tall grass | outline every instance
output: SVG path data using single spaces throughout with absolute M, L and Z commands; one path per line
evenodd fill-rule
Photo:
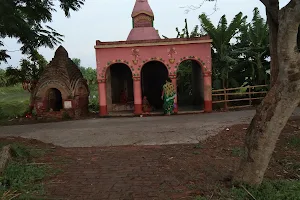
M 14 85 L 16 86 L 6 87 L 0 87 L 0 119 L 13 118 L 21 116 L 25 113 L 28 107 L 29 103 L 30 94 L 28 91 L 24 91 L 21 85 Z

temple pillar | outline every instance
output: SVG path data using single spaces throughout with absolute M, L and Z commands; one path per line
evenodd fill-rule
M 143 113 L 142 108 L 142 101 L 141 84 L 140 77 L 134 77 L 133 79 L 134 95 L 134 113 L 135 115 L 139 115 Z
M 174 86 L 176 92 L 176 96 L 174 100 L 174 104 L 177 106 L 174 108 L 174 113 L 178 113 L 178 105 L 177 100 L 178 102 L 177 98 L 178 100 L 177 93 L 177 78 L 178 77 L 175 76 L 171 77 L 172 83 Z
M 106 81 L 104 80 L 100 80 L 98 85 L 99 95 L 99 96 L 100 114 L 99 112 L 100 116 L 104 116 L 108 115 L 107 107 L 106 90 Z
M 212 85 L 211 72 L 209 71 L 207 72 L 203 72 L 204 82 L 204 111 L 208 113 L 211 112 L 212 112 Z

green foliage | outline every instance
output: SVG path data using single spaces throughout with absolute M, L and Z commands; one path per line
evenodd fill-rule
M 265 59 L 270 56 L 269 51 L 269 33 L 268 26 L 266 22 L 260 15 L 258 8 L 253 9 L 253 16 L 252 21 L 248 24 L 243 24 L 241 28 L 241 33 L 239 37 L 237 37 L 238 43 L 234 45 L 233 54 L 239 58 L 239 62 L 238 67 L 236 73 L 242 73 L 243 77 L 246 81 L 248 85 L 252 85 L 267 84 L 268 80 L 268 74 L 265 72 L 270 69 L 269 62 Z
M 193 61 L 189 60 L 185 61 L 184 61 L 179 65 L 177 73 L 177 77 L 178 95 L 178 103 L 187 104 L 191 104 L 192 99 L 190 97 L 192 90 L 192 77 Z
M 216 28 L 206 14 L 201 14 L 199 17 L 202 27 L 209 35 L 213 41 L 212 43 L 213 47 L 212 53 L 213 61 L 213 73 L 214 89 L 233 87 L 238 87 L 238 81 L 234 79 L 236 77 L 231 75 L 231 71 L 234 71 L 237 64 L 237 57 L 235 57 L 231 54 L 232 50 L 232 46 L 230 43 L 233 38 L 237 35 L 240 29 L 242 24 L 245 23 L 247 17 L 244 17 L 240 11 L 233 19 L 229 25 L 225 15 L 222 16 Z
M 34 148 L 14 143 L 16 144 L 11 144 L 12 159 L 13 160 L 9 162 L 0 179 L 1 184 L 0 187 L 0 196 L 3 196 L 3 193 L 7 191 L 17 191 L 17 193 L 21 195 L 16 199 L 42 199 L 36 197 L 44 194 L 44 190 L 43 185 L 41 181 L 45 178 L 50 176 L 54 174 L 53 169 L 46 165 L 39 165 L 31 163 L 32 160 L 44 154 L 45 150 Z M 4 144 L 1 144 L 2 147 Z
M 80 71 L 81 71 L 84 77 L 87 81 L 88 85 L 96 84 L 97 82 L 97 76 L 96 69 L 90 68 L 92 67 L 84 68 L 85 67 L 80 67 Z
M 206 34 L 204 32 L 202 29 L 200 29 L 198 25 L 195 26 L 191 33 L 189 33 L 187 19 L 185 19 L 185 25 L 181 32 L 180 33 L 178 26 L 176 29 L 177 34 L 177 38 L 191 38 L 200 37 Z M 165 35 L 164 37 L 166 38 Z
M 21 50 L 23 54 L 31 54 L 38 48 L 42 46 L 52 48 L 62 41 L 63 36 L 55 31 L 54 29 L 47 25 L 47 23 L 52 21 L 52 13 L 56 11 L 55 6 L 56 1 L 52 0 L 1 0 L 0 13 L 0 34 L 2 39 L 8 37 L 12 38 L 16 38 L 20 44 L 22 44 Z M 77 11 L 83 4 L 85 0 L 59 0 L 60 8 L 64 11 L 66 16 L 69 17 L 70 15 L 70 10 Z M 9 56 L 6 49 L 0 49 L 0 61 L 5 61 Z M 0 41 L 0 47 L 3 46 L 3 42 Z
M 256 200 L 300 200 L 300 181 L 296 180 L 281 180 L 279 181 L 266 181 L 262 183 L 259 187 L 247 187 L 247 190 L 254 196 Z M 231 191 L 231 197 L 233 197 L 229 199 L 242 200 L 252 200 L 253 198 L 242 188 L 233 188 Z
M 7 78 L 5 72 L 6 74 L 6 71 L 2 69 L 0 69 L 0 87 L 3 87 L 7 85 Z
M 31 56 L 28 57 L 28 59 L 21 59 L 19 68 L 13 68 L 11 67 L 7 68 L 6 73 L 7 81 L 7 85 L 12 85 L 26 81 L 37 81 L 42 73 L 47 64 L 47 62 L 43 56 L 41 55 L 36 51 L 34 51 Z
M 96 84 L 97 82 L 97 74 L 96 69 L 90 68 L 92 67 L 86 67 L 88 68 L 81 66 L 81 60 L 78 58 L 73 58 L 72 60 L 79 68 L 83 76 L 87 81 L 88 85 Z
M 94 85 L 89 85 L 90 91 L 89 106 L 89 110 L 93 112 L 98 112 L 100 108 L 99 103 L 99 102 L 98 85 L 96 84 L 92 84 Z
M 80 69 L 81 65 L 81 60 L 78 58 L 73 58 L 72 60 Z

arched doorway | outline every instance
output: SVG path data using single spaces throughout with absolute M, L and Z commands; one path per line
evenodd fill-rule
M 161 98 L 163 84 L 164 84 L 168 76 L 168 70 L 165 65 L 161 62 L 157 61 L 150 61 L 143 66 L 141 72 L 142 95 L 142 97 L 146 96 L 151 106 L 152 106 L 156 109 L 161 109 L 163 105 L 163 101 Z
M 108 111 L 124 111 L 133 110 L 134 108 L 134 101 L 133 84 L 132 73 L 130 69 L 126 64 L 121 63 L 118 63 L 111 65 L 107 71 L 106 78 L 107 76 L 107 101 Z
M 62 95 L 60 91 L 58 89 L 54 88 L 50 88 L 48 92 L 48 107 L 49 111 L 60 111 L 63 107 Z
M 197 61 L 193 60 L 186 60 L 182 62 L 181 62 L 178 68 L 177 75 L 177 101 L 179 110 L 203 110 L 204 108 L 204 86 L 203 73 L 201 67 L 201 66 Z

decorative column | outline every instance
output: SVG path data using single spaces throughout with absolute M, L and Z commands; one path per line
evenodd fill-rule
M 208 113 L 212 112 L 212 84 L 211 75 L 212 75 L 211 71 L 204 71 L 203 75 L 204 77 L 204 81 L 203 79 L 204 83 L 204 111 Z
M 134 89 L 134 114 L 137 115 L 141 115 L 143 113 L 142 108 L 142 99 L 141 84 L 140 77 L 133 77 L 133 81 L 134 81 L 133 85 Z
M 100 80 L 99 80 L 98 86 L 99 92 L 99 98 L 100 112 L 100 116 L 107 116 L 108 114 L 107 109 L 106 92 L 106 80 L 104 79 Z
M 176 92 L 176 96 L 174 100 L 174 104 L 177 106 L 174 108 L 174 113 L 178 113 L 178 107 L 177 98 L 178 100 L 177 93 L 177 79 L 176 75 L 170 75 L 171 81 L 172 79 L 172 85 L 173 83 Z

